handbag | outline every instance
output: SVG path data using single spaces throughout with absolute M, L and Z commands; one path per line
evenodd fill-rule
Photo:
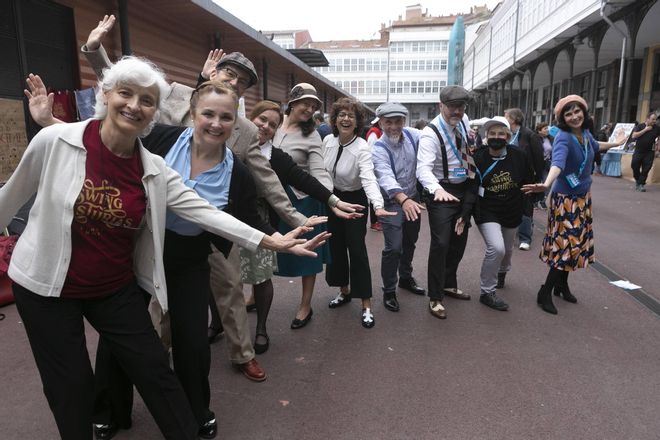
M 11 281 L 7 274 L 8 269 L 12 253 L 18 239 L 18 235 L 9 235 L 8 231 L 5 228 L 4 235 L 0 235 L 0 306 L 2 306 L 13 303 L 14 299 L 11 286 Z

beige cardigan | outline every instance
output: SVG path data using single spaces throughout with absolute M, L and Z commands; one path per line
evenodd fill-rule
M 28 223 L 14 250 L 8 273 L 11 279 L 32 292 L 44 296 L 59 297 L 67 274 L 71 253 L 71 228 L 74 204 L 81 190 L 85 176 L 86 150 L 81 139 L 89 121 L 70 124 L 57 124 L 43 129 L 33 138 L 13 175 L 0 190 L 0 227 L 5 227 L 23 204 L 36 192 L 37 196 L 30 212 Z M 142 180 L 147 200 L 145 224 L 139 232 L 134 251 L 134 271 L 139 285 L 156 297 L 162 308 L 167 311 L 167 297 L 163 256 L 166 210 L 170 209 L 182 218 L 198 224 L 205 229 L 251 250 L 255 250 L 265 235 L 212 206 L 184 184 L 178 174 L 167 166 L 161 157 L 151 154 L 140 143 L 140 154 L 144 172 Z

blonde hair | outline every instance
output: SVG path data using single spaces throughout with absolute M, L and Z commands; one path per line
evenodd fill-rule
M 223 82 L 215 79 L 204 82 L 197 87 L 193 92 L 190 99 L 190 112 L 193 113 L 196 109 L 199 97 L 213 92 L 217 94 L 229 96 L 234 101 L 234 114 L 236 117 L 238 105 L 238 97 L 234 91 Z

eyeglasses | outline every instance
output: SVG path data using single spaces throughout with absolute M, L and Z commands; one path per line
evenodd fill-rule
M 249 88 L 251 84 L 251 80 L 241 76 L 239 73 L 230 67 L 224 67 L 220 70 L 225 72 L 226 74 L 232 81 L 237 79 L 237 84 L 245 89 Z
M 346 119 L 354 120 L 356 119 L 356 115 L 352 113 L 348 113 L 342 112 L 337 115 L 337 119 L 343 119 L 348 118 Z
M 448 104 L 444 104 L 452 111 L 457 111 L 455 110 L 465 111 L 467 108 L 468 107 L 466 103 L 446 103 Z

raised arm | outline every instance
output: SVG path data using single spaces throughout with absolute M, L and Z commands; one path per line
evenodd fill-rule
M 98 78 L 102 78 L 103 75 L 102 70 L 109 67 L 113 64 L 109 59 L 105 50 L 101 44 L 102 40 L 114 25 L 115 21 L 114 15 L 105 15 L 103 19 L 98 24 L 90 33 L 86 43 L 82 46 L 81 50 L 92 67 Z
M 26 80 L 28 89 L 24 89 L 24 93 L 28 99 L 29 108 L 30 114 L 35 122 L 42 127 L 46 127 L 58 123 L 64 122 L 54 117 L 52 112 L 53 104 L 53 93 L 48 94 L 47 89 L 40 77 L 31 73 Z

